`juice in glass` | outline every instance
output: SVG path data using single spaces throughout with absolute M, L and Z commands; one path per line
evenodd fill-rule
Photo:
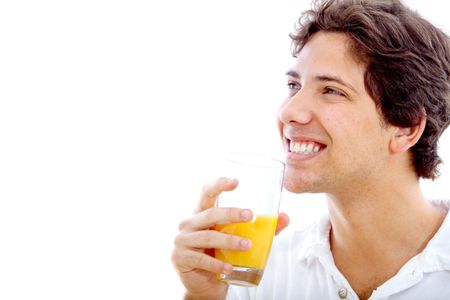
M 258 285 L 262 277 L 264 268 L 268 258 L 277 223 L 278 215 L 257 215 L 255 219 L 251 222 L 236 223 L 220 225 L 216 225 L 215 229 L 223 233 L 230 234 L 250 239 L 252 243 L 251 249 L 247 251 L 236 251 L 217 249 L 215 251 L 215 257 L 234 266 L 233 271 L 230 275 L 218 275 L 219 278 L 233 284 L 252 286 Z

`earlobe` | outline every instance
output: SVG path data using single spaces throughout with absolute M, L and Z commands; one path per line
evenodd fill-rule
M 396 127 L 393 133 L 390 143 L 390 150 L 394 153 L 400 153 L 405 152 L 415 145 L 420 138 L 425 128 L 426 124 L 426 116 L 422 116 L 418 125 L 410 127 Z

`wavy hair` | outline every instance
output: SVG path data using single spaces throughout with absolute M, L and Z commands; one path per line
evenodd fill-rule
M 411 148 L 412 162 L 418 177 L 434 179 L 439 176 L 439 166 L 442 161 L 438 154 L 438 139 L 450 123 L 450 62 L 449 39 L 445 33 L 397 0 L 323 0 L 313 2 L 313 8 L 304 12 L 299 19 L 294 33 L 290 34 L 292 41 L 292 53 L 295 57 L 315 32 L 319 31 L 338 32 L 344 33 L 352 39 L 350 49 L 358 62 L 364 63 L 366 67 L 364 80 L 366 89 L 374 100 L 385 122 L 394 126 L 407 127 L 418 125 L 422 117 L 426 117 L 426 127 L 418 142 Z

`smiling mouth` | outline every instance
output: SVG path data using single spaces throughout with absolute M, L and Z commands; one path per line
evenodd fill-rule
M 288 146 L 289 152 L 296 154 L 300 154 L 304 156 L 312 156 L 318 153 L 327 147 L 326 146 L 326 145 L 313 141 L 293 141 L 288 139 L 287 142 L 288 142 Z

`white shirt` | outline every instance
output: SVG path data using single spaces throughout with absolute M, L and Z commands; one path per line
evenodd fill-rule
M 259 299 L 263 300 L 274 299 L 280 300 L 287 299 L 312 299 L 316 300 L 329 299 L 359 299 L 345 278 L 335 266 L 329 243 L 329 234 L 331 227 L 329 217 L 325 218 L 301 231 L 294 232 L 283 238 L 276 236 L 266 270 L 259 286 L 254 288 L 247 288 L 235 286 L 230 286 L 226 299 Z M 429 300 L 440 299 L 450 299 L 450 215 L 448 212 L 442 225 L 423 251 L 408 261 L 399 271 L 396 275 L 384 283 L 374 291 L 369 299 L 374 300 L 384 299 L 395 300 L 425 299 Z M 433 201 L 435 205 L 443 208 L 448 211 L 450 201 Z

